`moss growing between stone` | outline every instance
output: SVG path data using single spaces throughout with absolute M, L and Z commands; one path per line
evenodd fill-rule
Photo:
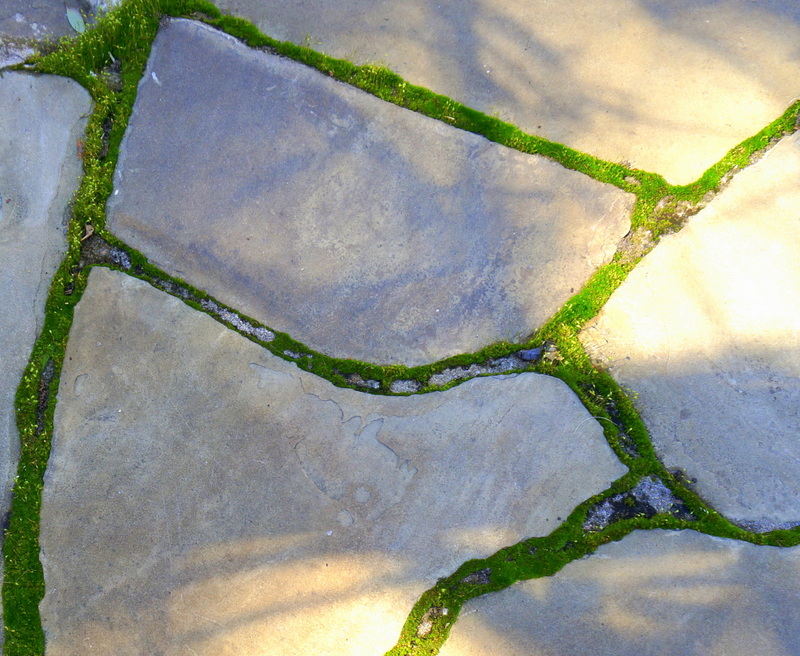
M 763 534 L 753 534 L 736 527 L 700 502 L 696 505 L 681 495 L 687 506 L 694 506 L 698 513 L 696 519 L 688 520 L 668 514 L 642 514 L 613 522 L 603 531 L 587 531 L 584 527 L 589 511 L 604 500 L 631 491 L 641 479 L 631 472 L 601 494 L 580 504 L 563 524 L 547 536 L 529 539 L 501 550 L 486 559 L 468 561 L 448 577 L 437 581 L 436 585 L 423 594 L 408 617 L 397 644 L 385 656 L 435 656 L 445 641 L 465 602 L 481 595 L 502 590 L 519 581 L 554 575 L 570 562 L 589 556 L 604 544 L 620 540 L 634 530 L 662 529 L 681 530 L 694 530 L 710 535 L 742 540 L 756 544 L 786 547 L 800 545 L 800 532 L 779 530 Z
M 17 391 L 16 408 L 21 447 L 19 470 L 4 545 L 5 579 L 2 591 L 6 634 L 4 650 L 8 656 L 44 654 L 44 637 L 37 607 L 45 592 L 38 542 L 42 485 L 52 439 L 54 403 L 74 308 L 86 286 L 89 268 L 94 265 L 114 266 L 143 279 L 242 333 L 229 314 L 209 311 L 208 300 L 226 311 L 234 312 L 195 288 L 154 268 L 144 257 L 105 231 L 105 202 L 113 188 L 112 177 L 152 41 L 165 14 L 200 19 L 254 46 L 292 58 L 383 99 L 525 153 L 540 155 L 638 196 L 630 234 L 610 263 L 600 268 L 577 294 L 524 344 L 499 343 L 421 367 L 386 366 L 333 358 L 312 350 L 285 334 L 274 330 L 271 341 L 257 338 L 264 333 L 243 333 L 277 355 L 337 384 L 373 393 L 388 393 L 394 381 L 414 381 L 422 391 L 445 389 L 464 381 L 456 378 L 441 386 L 429 386 L 430 377 L 452 367 L 464 367 L 508 356 L 521 349 L 552 343 L 557 357 L 530 363 L 525 369 L 562 378 L 579 396 L 592 415 L 600 420 L 610 446 L 631 471 L 603 493 L 585 501 L 550 536 L 528 539 L 482 560 L 470 561 L 425 593 L 413 609 L 393 654 L 436 654 L 465 601 L 523 580 L 555 574 L 566 564 L 636 529 L 689 528 L 713 535 L 782 547 L 800 544 L 799 530 L 780 530 L 756 535 L 732 524 L 702 502 L 680 477 L 667 471 L 657 459 L 644 426 L 630 398 L 608 374 L 593 367 L 576 335 L 593 318 L 638 261 L 666 234 L 674 231 L 735 173 L 781 136 L 796 130 L 800 102 L 794 103 L 781 117 L 733 149 L 692 185 L 670 186 L 662 176 L 605 161 L 524 132 L 514 126 L 405 81 L 383 66 L 360 66 L 324 55 L 307 47 L 273 40 L 247 21 L 221 14 L 215 6 L 201 0 L 129 0 L 76 39 L 65 39 L 16 69 L 70 76 L 89 90 L 95 104 L 82 148 L 85 175 L 75 198 L 66 257 L 52 280 L 43 327 Z M 628 493 L 647 476 L 659 479 L 681 500 L 693 521 L 665 514 L 622 518 L 598 532 L 584 529 L 589 511 L 605 500 Z M 110 247 L 105 260 L 87 257 L 88 226 Z M 270 329 L 247 317 L 237 316 L 252 328 Z M 363 387 L 355 379 L 379 381 L 379 388 Z
M 54 277 L 47 303 L 43 327 L 17 391 L 15 403 L 20 444 L 20 460 L 3 547 L 5 574 L 2 593 L 5 629 L 4 653 L 10 656 L 44 653 L 44 640 L 38 606 L 44 594 L 43 572 L 39 558 L 39 523 L 43 478 L 49 456 L 53 426 L 53 414 L 61 367 L 74 307 L 74 300 L 63 293 L 68 280 L 73 280 L 69 264 L 66 259 Z M 85 285 L 85 280 L 75 283 Z

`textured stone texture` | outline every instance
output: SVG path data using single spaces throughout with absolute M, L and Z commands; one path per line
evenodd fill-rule
M 674 532 L 636 531 L 619 542 L 600 547 L 594 556 L 571 563 L 553 577 L 520 583 L 505 591 L 468 602 L 441 652 L 442 656 L 593 656 L 604 653 L 619 656 L 754 656 L 797 656 L 800 652 L 797 637 L 800 626 L 800 548 L 780 549 L 709 537 L 692 531 Z
M 611 254 L 628 228 L 632 196 L 541 158 L 527 156 L 382 101 L 289 60 L 254 51 L 210 28 L 187 21 L 174 21 L 159 33 L 143 80 L 116 175 L 116 189 L 108 207 L 111 230 L 161 266 L 251 316 L 326 353 L 370 361 L 420 364 L 481 347 L 496 340 L 525 338 L 555 312 Z
M 800 521 L 800 311 L 800 134 L 786 138 L 761 161 L 736 176 L 729 187 L 678 234 L 665 239 L 640 264 L 606 304 L 596 323 L 585 331 L 582 339 L 593 356 L 608 365 L 614 378 L 637 393 L 637 403 L 650 430 L 656 448 L 667 466 L 684 467 L 691 478 L 696 476 L 698 489 L 716 508 L 734 520 L 773 523 Z
M 447 4 L 437 0 L 377 1 L 343 0 L 334 6 L 324 0 L 218 0 L 221 9 L 251 19 L 269 35 L 303 44 L 309 36 L 312 47 L 359 62 L 383 62 L 409 80 L 488 113 L 496 113 L 526 130 L 613 161 L 629 160 L 634 166 L 663 174 L 673 183 L 690 183 L 734 146 L 780 115 L 799 93 L 800 61 L 795 47 L 800 38 L 800 5 L 793 0 L 746 1 L 740 0 L 614 0 L 593 3 L 582 0 L 478 0 Z
M 16 471 L 19 449 L 14 410 L 14 397 L 34 342 L 40 330 L 51 277 L 58 265 L 66 247 L 65 230 L 70 196 L 77 186 L 80 173 L 80 162 L 77 156 L 76 141 L 83 133 L 86 121 L 80 117 L 90 109 L 89 95 L 73 81 L 50 76 L 36 77 L 6 72 L 0 79 L 0 336 L 0 495 L 0 520 L 4 519 L 8 511 L 11 489 Z
M 41 539 L 46 586 L 42 612 L 50 656 L 95 653 L 134 654 L 380 654 L 393 645 L 409 610 L 420 593 L 468 558 L 484 556 L 528 536 L 547 533 L 579 502 L 602 489 L 626 471 L 605 443 L 600 429 L 566 385 L 553 378 L 533 374 L 476 379 L 447 391 L 412 397 L 380 397 L 335 387 L 285 362 L 177 300 L 121 273 L 95 268 L 76 313 L 59 391 L 52 456 L 45 482 Z
M 38 40 L 50 37 L 75 34 L 66 17 L 66 7 L 73 8 L 87 14 L 91 11 L 89 3 L 82 0 L 10 0 L 0 0 L 0 44 L 3 36 L 19 39 L 33 39 Z
M 96 0 L 89 2 L 82 0 L 0 0 L 0 68 L 22 62 L 29 56 L 33 54 L 36 43 L 66 35 L 75 35 L 74 31 L 71 27 L 66 16 L 66 8 L 78 9 L 86 18 L 86 23 L 90 22 L 93 11 L 92 6 L 97 4 Z

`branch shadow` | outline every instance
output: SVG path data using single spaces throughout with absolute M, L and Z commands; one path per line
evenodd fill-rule
M 796 653 L 796 631 L 800 616 L 793 601 L 800 592 L 800 550 L 758 546 L 708 536 L 690 531 L 672 532 L 655 530 L 637 531 L 618 542 L 603 546 L 591 557 L 570 563 L 552 577 L 522 582 L 505 591 L 468 602 L 440 653 L 444 656 L 589 656 L 597 653 L 627 655 L 684 654 L 688 656 L 719 654 L 743 655 L 751 653 L 792 656 Z
M 525 0 L 474 0 L 456 5 L 423 0 L 408 3 L 374 2 L 367 7 L 355 0 L 338 4 L 333 12 L 324 1 L 264 3 L 241 0 L 222 0 L 221 9 L 253 20 L 260 28 L 275 37 L 300 42 L 311 32 L 321 49 L 337 57 L 352 57 L 356 62 L 384 61 L 405 78 L 487 113 L 495 113 L 525 130 L 611 161 L 629 161 L 639 168 L 662 174 L 674 184 L 690 184 L 734 146 L 777 117 L 798 95 L 800 24 L 796 9 L 786 2 L 746 3 L 735 0 L 669 2 L 611 2 L 588 4 L 580 0 L 556 3 Z

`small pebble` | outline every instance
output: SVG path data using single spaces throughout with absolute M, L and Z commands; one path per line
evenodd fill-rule
M 538 347 L 536 348 L 521 350 L 517 352 L 518 357 L 525 361 L 529 361 L 528 362 L 537 360 L 541 358 L 543 353 L 543 347 Z

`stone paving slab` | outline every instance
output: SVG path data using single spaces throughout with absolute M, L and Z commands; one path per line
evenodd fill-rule
M 97 0 L 90 2 L 80 0 L 0 0 L 0 67 L 20 63 L 33 54 L 35 42 L 75 34 L 67 19 L 66 8 L 76 9 L 89 19 L 93 5 L 97 5 Z
M 20 39 L 29 39 L 40 40 L 50 37 L 56 37 L 75 34 L 68 21 L 66 14 L 67 7 L 76 9 L 87 15 L 91 10 L 90 3 L 82 0 L 70 0 L 66 2 L 62 0 L 0 0 L 0 39 L 4 36 Z
M 231 306 L 327 354 L 376 362 L 416 365 L 475 350 L 500 339 L 522 340 L 552 315 L 612 253 L 628 229 L 633 196 L 541 158 L 525 155 L 382 101 L 289 60 L 246 48 L 239 42 L 202 24 L 180 20 L 159 31 L 122 149 L 108 212 L 110 229 L 165 270 L 205 290 Z
M 474 379 L 448 391 L 408 397 L 380 397 L 340 388 L 298 369 L 172 297 L 122 273 L 95 268 L 76 311 L 59 390 L 52 451 L 43 494 L 41 541 L 47 593 L 41 607 L 50 656 L 93 653 L 136 654 L 381 654 L 393 645 L 417 596 L 468 558 L 484 556 L 526 537 L 548 533 L 579 503 L 627 471 L 608 448 L 600 429 L 567 386 L 557 379 L 535 374 Z
M 753 522 L 754 527 L 800 521 L 800 463 L 797 440 L 800 430 L 800 192 L 800 132 L 783 140 L 761 161 L 737 175 L 728 188 L 676 235 L 665 238 L 640 264 L 607 303 L 594 325 L 585 330 L 582 338 L 592 356 L 609 366 L 613 377 L 634 392 L 656 448 L 667 466 L 685 468 L 690 478 L 696 477 L 698 490 L 714 507 L 736 521 Z
M 569 564 L 553 577 L 525 582 L 499 593 L 478 598 L 466 604 L 440 656 L 596 656 L 603 653 L 618 656 L 662 656 L 666 654 L 686 656 L 797 656 L 800 652 L 797 637 L 800 626 L 800 548 L 781 549 L 710 537 L 693 531 L 673 532 L 637 531 L 618 542 L 600 547 L 595 555 Z
M 71 193 L 77 188 L 81 167 L 77 154 L 76 141 L 84 132 L 86 121 L 82 117 L 90 108 L 90 96 L 72 80 L 50 76 L 35 77 L 21 74 L 7 73 L 0 77 L 0 309 L 0 484 L 0 526 L 5 524 L 19 452 L 14 405 L 15 393 L 43 320 L 45 303 L 51 278 L 66 249 L 65 227 L 68 217 L 68 203 Z
M 593 3 L 582 0 L 476 0 L 446 4 L 437 0 L 378 1 L 342 0 L 333 6 L 324 0 L 218 0 L 223 10 L 249 19 L 274 38 L 304 43 L 308 37 L 313 48 L 360 63 L 383 62 L 414 84 L 425 86 L 487 113 L 496 113 L 523 129 L 611 161 L 630 161 L 635 167 L 658 172 L 677 185 L 692 182 L 734 146 L 779 116 L 800 93 L 800 62 L 795 45 L 800 41 L 800 5 L 793 0 L 750 2 L 743 0 L 614 0 Z

